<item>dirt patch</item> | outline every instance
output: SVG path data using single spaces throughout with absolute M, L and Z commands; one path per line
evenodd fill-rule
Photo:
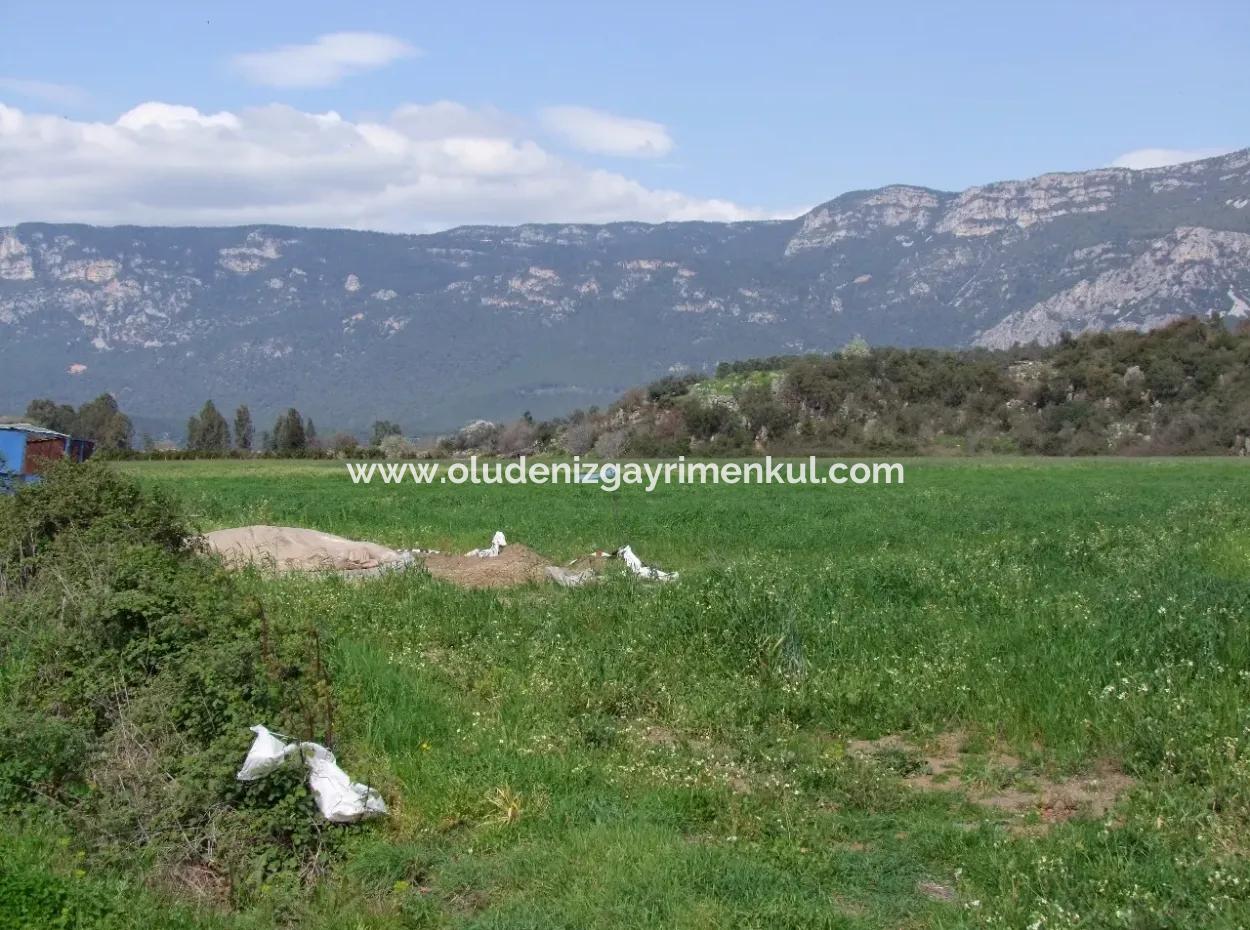
M 975 753 L 962 751 L 968 742 L 964 733 L 953 732 L 941 734 L 919 745 L 896 733 L 874 740 L 855 740 L 847 743 L 848 752 L 886 765 L 901 775 L 906 783 L 918 790 L 939 790 L 960 791 L 976 804 L 1015 815 L 1038 814 L 1043 827 L 1079 816 L 1103 817 L 1134 784 L 1134 780 L 1109 761 L 1101 762 L 1092 772 L 1064 779 L 1054 780 L 1028 770 L 1015 755 L 996 749 Z
M 1056 782 L 1043 779 L 1035 780 L 1037 787 L 1035 791 L 1012 789 L 977 798 L 978 803 L 1013 813 L 1037 812 L 1044 823 L 1062 822 L 1083 815 L 1099 818 L 1105 816 L 1123 795 L 1133 787 L 1135 781 L 1108 763 L 1102 763 L 1095 772 Z
M 918 893 L 931 900 L 945 902 L 954 902 L 958 895 L 952 886 L 932 881 L 920 881 L 916 887 Z
M 659 725 L 650 725 L 642 733 L 642 740 L 651 745 L 661 746 L 672 748 L 679 745 L 679 740 L 674 731 L 667 727 Z
M 501 549 L 498 556 L 488 558 L 447 554 L 428 554 L 417 557 L 432 576 L 468 588 L 496 588 L 520 585 L 530 582 L 543 582 L 546 578 L 546 568 L 551 562 L 523 544 L 509 544 Z

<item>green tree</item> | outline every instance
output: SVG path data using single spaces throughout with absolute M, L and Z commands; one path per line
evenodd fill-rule
M 377 420 L 372 425 L 372 431 L 370 444 L 375 447 L 379 447 L 383 439 L 391 435 L 402 435 L 402 430 L 399 424 L 388 420 Z
M 130 419 L 120 411 L 117 401 L 111 394 L 105 393 L 78 408 L 72 433 L 95 442 L 96 446 L 103 449 L 121 450 L 130 448 L 133 436 L 133 425 Z
M 306 438 L 306 446 L 309 448 L 317 448 L 319 446 L 315 424 L 310 416 L 306 422 L 305 434 Z
M 254 437 L 254 429 L 250 411 L 247 405 L 242 405 L 236 410 L 234 425 L 234 431 L 236 446 L 240 451 L 251 451 Z
M 73 407 L 66 404 L 58 404 L 53 400 L 45 398 L 34 399 L 28 404 L 24 418 L 31 423 L 59 432 L 72 434 L 75 430 L 77 422 L 77 416 Z
M 188 424 L 187 448 L 193 451 L 215 453 L 226 453 L 230 447 L 230 434 L 228 424 L 211 399 L 206 401 L 198 415 L 192 417 Z
M 274 449 L 277 453 L 286 455 L 302 452 L 307 448 L 307 436 L 303 418 L 297 409 L 291 408 L 277 418 L 273 431 L 273 439 Z
M 860 358 L 868 356 L 872 350 L 866 340 L 861 336 L 858 335 L 844 346 L 841 351 L 842 355 L 849 358 Z

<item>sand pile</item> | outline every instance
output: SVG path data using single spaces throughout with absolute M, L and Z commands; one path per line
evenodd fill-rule
M 232 567 L 251 565 L 279 571 L 362 571 L 401 567 L 412 562 L 412 554 L 365 542 L 357 541 L 309 529 L 259 525 L 208 532 L 203 538 L 209 550 L 218 554 Z

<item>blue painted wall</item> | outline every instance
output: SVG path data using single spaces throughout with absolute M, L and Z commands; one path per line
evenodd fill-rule
M 12 430 L 0 430 L 0 471 L 18 474 L 22 471 L 25 453 L 26 434 Z

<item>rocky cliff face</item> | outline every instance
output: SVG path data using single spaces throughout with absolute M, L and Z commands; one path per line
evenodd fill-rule
M 127 409 L 176 426 L 210 394 L 223 406 L 247 401 L 265 417 L 293 403 L 327 425 L 362 426 L 377 416 L 398 419 L 409 429 L 443 429 L 476 415 L 548 414 L 613 398 L 623 387 L 666 373 L 742 356 L 834 349 L 859 334 L 874 344 L 1004 347 L 1016 342 L 1054 342 L 1063 331 L 1154 327 L 1182 315 L 1211 313 L 1250 318 L 1250 150 L 1200 162 L 1149 171 L 1110 169 L 991 184 L 955 194 L 902 185 L 846 194 L 792 221 L 728 224 L 698 223 L 465 227 L 423 237 L 289 228 L 179 229 L 28 224 L 0 231 L 0 408 L 19 408 L 35 394 L 75 400 L 111 389 Z

